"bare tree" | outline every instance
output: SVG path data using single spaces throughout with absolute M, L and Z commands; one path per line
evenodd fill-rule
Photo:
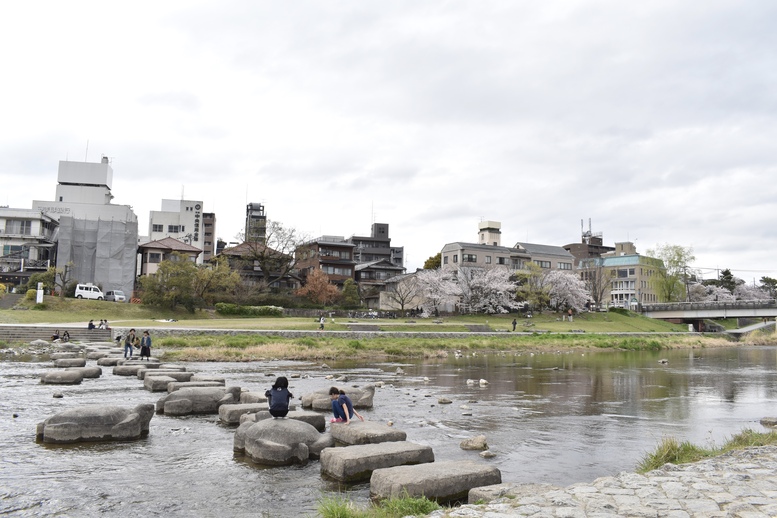
M 415 274 L 409 274 L 405 275 L 399 275 L 387 280 L 385 293 L 388 300 L 390 302 L 400 310 L 402 316 L 405 316 L 407 307 L 417 304 L 421 294 L 421 290 Z
M 592 301 L 597 307 L 602 307 L 609 292 L 612 279 L 603 265 L 603 260 L 600 258 L 585 259 L 581 265 L 581 276 L 587 290 L 590 294 Z
M 268 220 L 264 239 L 250 237 L 239 245 L 225 251 L 225 254 L 235 257 L 239 257 L 244 272 L 253 270 L 262 280 L 260 289 L 267 290 L 274 283 L 282 279 L 292 272 L 296 265 L 295 251 L 307 238 L 292 227 L 286 227 L 280 222 Z M 237 237 L 242 239 L 246 235 L 242 234 Z

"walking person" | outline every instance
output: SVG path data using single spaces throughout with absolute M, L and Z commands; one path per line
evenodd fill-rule
M 289 383 L 286 377 L 281 376 L 277 378 L 271 389 L 265 392 L 269 406 L 269 413 L 275 418 L 283 418 L 288 414 L 289 408 L 289 403 L 293 396 L 289 391 L 288 388 Z
M 332 408 L 334 416 L 330 422 L 335 423 L 342 423 L 349 424 L 354 415 L 364 422 L 363 416 L 356 412 L 350 399 L 343 390 L 341 390 L 334 386 L 329 389 L 330 398 L 332 402 Z
M 514 318 L 512 321 L 512 331 L 514 332 L 516 330 L 517 320 Z
M 319 330 L 324 330 L 325 318 L 322 314 L 319 320 Z
M 125 359 L 131 359 L 133 354 L 133 347 L 137 339 L 135 330 L 134 328 L 129 331 L 125 338 L 124 345 L 124 355 Z
M 140 351 L 140 358 L 142 361 L 145 355 L 146 361 L 150 361 L 150 356 L 152 340 L 151 340 L 149 332 L 146 329 L 143 333 L 140 343 L 141 348 Z

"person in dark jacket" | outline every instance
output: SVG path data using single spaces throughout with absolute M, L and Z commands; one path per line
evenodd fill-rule
M 336 387 L 331 387 L 329 391 L 330 398 L 332 402 L 332 408 L 334 416 L 330 422 L 335 423 L 342 423 L 349 424 L 352 419 L 356 416 L 362 421 L 364 421 L 363 416 L 356 412 L 350 399 L 343 390 L 341 390 Z
M 288 414 L 289 408 L 289 402 L 293 397 L 288 388 L 289 383 L 286 377 L 281 376 L 277 378 L 271 389 L 265 392 L 269 406 L 269 413 L 275 418 L 283 418 Z

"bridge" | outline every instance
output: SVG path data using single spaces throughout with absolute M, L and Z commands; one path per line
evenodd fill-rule
M 736 301 L 732 302 L 688 302 L 674 303 L 642 304 L 641 313 L 645 316 L 658 319 L 706 319 L 729 318 L 777 318 L 777 300 L 770 299 L 768 300 Z
M 767 300 L 759 300 L 723 302 L 691 302 L 650 304 L 642 305 L 640 310 L 642 315 L 650 318 L 667 320 L 679 323 L 683 322 L 693 324 L 696 331 L 705 331 L 703 321 L 709 319 L 732 318 L 756 318 L 774 320 L 777 316 L 777 300 L 771 299 Z

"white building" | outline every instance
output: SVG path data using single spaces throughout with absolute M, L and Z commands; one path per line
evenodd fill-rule
M 54 201 L 33 200 L 33 208 L 60 222 L 57 251 L 57 267 L 62 268 L 69 263 L 72 279 L 82 283 L 92 283 L 100 285 L 104 291 L 121 290 L 130 294 L 134 288 L 138 231 L 137 218 L 130 205 L 111 205 L 113 197 L 111 191 L 113 172 L 107 157 L 103 157 L 99 163 L 59 161 L 58 182 Z
M 153 242 L 169 237 L 185 243 L 197 248 L 202 252 L 206 251 L 203 215 L 203 202 L 190 200 L 174 200 L 162 199 L 161 211 L 151 211 L 149 218 L 148 241 Z M 199 254 L 197 260 L 197 264 L 202 264 L 204 254 Z M 208 241 L 212 246 L 212 240 Z
M 44 271 L 50 266 L 55 266 L 55 241 L 59 225 L 56 220 L 34 209 L 23 209 L 0 207 L 0 282 L 15 285 L 26 283 L 30 274 L 39 271 Z

